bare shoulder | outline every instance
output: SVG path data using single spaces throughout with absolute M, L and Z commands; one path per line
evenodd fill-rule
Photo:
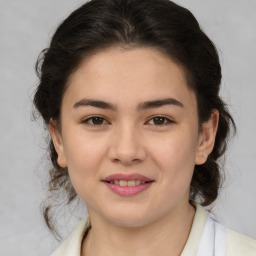
M 256 240 L 229 229 L 227 229 L 227 254 L 225 255 L 230 256 L 245 256 L 243 255 L 250 256 L 256 256 Z

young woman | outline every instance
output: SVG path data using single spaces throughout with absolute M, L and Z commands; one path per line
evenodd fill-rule
M 37 65 L 40 82 L 34 98 L 35 105 L 42 116 L 51 136 L 49 147 L 53 168 L 50 172 L 50 191 L 63 191 L 68 194 L 68 204 L 78 196 L 86 203 L 88 214 L 71 235 L 52 255 L 57 256 L 105 256 L 122 255 L 203 256 L 208 255 L 229 256 L 256 255 L 256 242 L 252 239 L 227 229 L 215 221 L 203 207 L 211 204 L 216 200 L 221 179 L 218 160 L 225 152 L 230 129 L 234 122 L 219 94 L 221 79 L 221 69 L 217 52 L 212 42 L 202 30 L 193 15 L 187 10 L 168 0 L 91 0 L 72 13 L 58 28 L 53 37 L 49 48 L 45 50 Z M 50 229 L 54 230 L 50 206 L 45 207 L 45 218 Z

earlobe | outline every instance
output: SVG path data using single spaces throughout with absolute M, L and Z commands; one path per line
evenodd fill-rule
M 198 165 L 204 164 L 207 160 L 208 156 L 212 151 L 214 147 L 216 135 L 217 133 L 219 118 L 219 111 L 215 109 L 212 112 L 210 119 L 202 124 L 202 129 L 200 134 L 199 139 L 198 147 L 196 155 L 195 164 Z
M 51 119 L 48 126 L 49 130 L 54 146 L 55 149 L 58 155 L 57 161 L 60 167 L 64 168 L 67 167 L 66 157 L 65 157 L 63 144 L 61 135 L 58 129 L 57 129 L 55 121 Z

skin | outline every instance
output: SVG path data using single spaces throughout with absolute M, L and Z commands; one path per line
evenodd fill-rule
M 102 255 L 130 255 L 164 255 L 180 255 L 187 241 L 195 213 L 194 207 L 189 204 L 189 197 L 190 185 L 195 164 L 199 165 L 204 163 L 213 148 L 218 124 L 218 111 L 214 109 L 208 122 L 204 123 L 200 132 L 198 127 L 197 104 L 195 93 L 187 85 L 183 69 L 164 54 L 152 48 L 137 48 L 130 50 L 125 50 L 121 48 L 110 48 L 87 58 L 71 76 L 67 89 L 64 94 L 61 107 L 61 130 L 56 129 L 53 122 L 48 126 L 58 155 L 58 162 L 61 167 L 68 167 L 70 178 L 77 193 L 87 205 L 92 227 L 82 245 L 81 255 L 93 256 Z M 101 180 L 114 173 L 137 173 L 147 176 L 155 181 L 149 188 L 138 195 L 127 197 L 120 196 L 111 191 Z M 180 102 L 184 106 L 179 106 L 174 104 L 138 111 L 137 106 L 142 102 L 165 98 L 172 98 Z M 91 106 L 73 106 L 84 98 L 100 100 L 116 105 L 116 110 L 103 109 Z M 93 115 L 103 117 L 100 121 L 90 119 L 87 123 L 83 121 Z M 166 126 L 159 126 L 159 122 L 152 117 L 162 116 L 167 117 L 161 121 Z M 167 119 L 173 121 L 168 123 Z

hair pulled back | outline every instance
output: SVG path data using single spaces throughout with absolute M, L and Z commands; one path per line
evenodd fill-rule
M 183 67 L 186 75 L 188 86 L 196 93 L 198 108 L 198 113 L 200 125 L 209 119 L 213 109 L 217 109 L 220 113 L 215 145 L 205 164 L 195 166 L 191 187 L 190 200 L 198 199 L 202 205 L 207 206 L 214 202 L 218 195 L 221 178 L 219 165 L 217 161 L 225 152 L 231 125 L 235 128 L 235 124 L 224 103 L 219 96 L 221 77 L 221 69 L 217 51 L 213 43 L 201 29 L 197 21 L 190 11 L 168 0 L 91 0 L 76 10 L 60 24 L 52 38 L 49 48 L 43 50 L 38 59 L 36 66 L 37 73 L 40 80 L 34 98 L 34 105 L 41 115 L 47 129 L 51 118 L 58 124 L 60 120 L 60 108 L 62 100 L 70 75 L 76 70 L 83 59 L 99 51 L 112 47 L 121 47 L 130 49 L 140 47 L 152 47 L 163 52 Z M 61 168 L 57 162 L 57 155 L 52 140 L 49 140 L 49 151 L 53 167 L 50 171 L 49 191 L 54 195 L 59 191 L 65 191 L 67 196 L 67 204 L 71 203 L 77 195 L 70 181 L 67 168 Z M 46 204 L 43 209 L 46 222 L 49 228 L 54 231 L 54 220 L 51 211 L 51 204 Z

